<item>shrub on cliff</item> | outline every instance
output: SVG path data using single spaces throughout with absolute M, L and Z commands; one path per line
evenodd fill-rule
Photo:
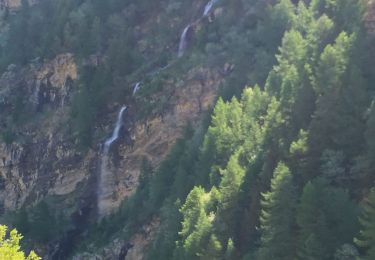
M 41 258 L 33 251 L 32 250 L 26 258 L 24 251 L 21 251 L 20 244 L 20 242 L 23 237 L 16 229 L 11 230 L 9 236 L 7 234 L 7 227 L 4 225 L 0 225 L 0 259 L 24 260 L 40 260 Z

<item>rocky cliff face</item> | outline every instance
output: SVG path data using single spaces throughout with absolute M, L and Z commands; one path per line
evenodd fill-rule
M 97 179 L 100 168 L 104 139 L 95 141 L 97 145 L 85 153 L 78 151 L 70 130 L 69 121 L 72 98 L 78 90 L 77 83 L 79 77 L 78 66 L 73 54 L 67 53 L 56 56 L 53 60 L 34 59 L 25 67 L 10 65 L 0 78 L 0 135 L 4 138 L 0 144 L 0 205 L 1 213 L 11 212 L 24 206 L 31 207 L 46 197 L 58 197 L 60 202 L 56 210 L 63 210 L 68 217 L 85 215 L 86 221 L 96 222 L 96 211 Z M 162 97 L 167 99 L 165 110 L 141 120 L 137 120 L 140 109 L 137 98 L 127 99 L 118 104 L 110 104 L 101 114 L 106 118 L 99 118 L 93 132 L 106 133 L 105 137 L 110 137 L 119 107 L 126 103 L 128 107 L 125 125 L 121 130 L 120 138 L 111 148 L 108 161 L 108 169 L 113 176 L 114 182 L 108 182 L 106 189 L 112 192 L 103 204 L 106 214 L 115 212 L 123 200 L 134 193 L 137 187 L 141 161 L 146 157 L 154 167 L 158 166 L 168 153 L 175 142 L 189 121 L 194 126 L 198 125 L 204 114 L 214 103 L 219 85 L 223 80 L 223 75 L 215 70 L 204 67 L 194 67 L 177 80 L 166 82 L 166 93 L 156 93 L 149 97 L 150 102 L 157 102 Z M 99 259 L 114 259 L 122 255 L 128 259 L 142 259 L 142 254 L 155 232 L 159 222 L 156 219 L 146 225 L 128 241 L 115 240 L 95 256 Z M 21 1 L 2 0 L 0 8 L 14 10 L 20 6 Z M 96 66 L 103 61 L 94 55 L 80 63 L 84 66 Z M 93 255 L 82 254 L 76 259 L 92 259 Z M 228 71 L 228 63 L 223 70 Z M 32 5 L 38 1 L 29 1 Z M 198 7 L 203 6 L 203 0 Z
M 4 118 L 18 108 L 14 100 L 15 93 L 22 93 L 22 109 L 30 118 L 21 118 L 27 121 L 18 126 L 10 124 L 8 119 L 3 121 L 0 129 L 2 133 L 10 128 L 15 138 L 12 142 L 0 144 L 0 175 L 1 181 L 0 198 L 3 212 L 15 210 L 25 205 L 30 206 L 47 196 L 58 196 L 64 199 L 62 205 L 69 205 L 79 211 L 81 207 L 88 207 L 95 213 L 96 178 L 100 168 L 101 144 L 105 140 L 99 140 L 95 149 L 83 154 L 78 152 L 66 126 L 68 119 L 72 95 L 76 89 L 74 82 L 78 79 L 77 65 L 72 54 L 63 54 L 50 61 L 42 62 L 37 60 L 23 68 L 11 65 L 0 79 L 0 96 L 1 116 Z M 137 186 L 141 161 L 145 157 L 156 167 L 163 159 L 188 122 L 197 125 L 203 114 L 215 102 L 217 90 L 223 78 L 219 73 L 205 68 L 194 68 L 187 73 L 177 86 L 170 82 L 168 98 L 168 106 L 164 112 L 141 121 L 136 121 L 137 109 L 136 101 L 129 109 L 126 125 L 117 144 L 110 149 L 109 169 L 115 177 L 115 182 L 105 189 L 113 191 L 110 199 L 105 203 L 108 213 L 115 212 L 123 199 L 133 194 Z M 133 238 L 136 246 L 128 251 L 135 255 L 139 254 L 150 237 L 140 233 Z M 105 131 L 109 135 L 112 129 L 117 109 L 107 115 Z M 125 241 L 119 241 L 117 247 L 121 243 L 120 252 Z M 159 94 L 155 94 L 153 98 L 157 99 Z
M 11 64 L 0 80 L 0 102 L 2 118 L 6 119 L 8 115 L 19 109 L 21 120 L 27 122 L 10 126 L 9 120 L 3 120 L 1 128 L 2 132 L 10 128 L 16 139 L 13 143 L 0 145 L 0 172 L 3 188 L 0 192 L 0 198 L 5 211 L 17 209 L 26 202 L 34 202 L 47 194 L 64 195 L 73 191 L 76 184 L 84 178 L 83 170 L 88 168 L 85 159 L 73 150 L 74 146 L 65 135 L 61 127 L 65 122 L 67 111 L 66 105 L 69 101 L 73 86 L 73 81 L 77 79 L 77 67 L 71 54 L 64 54 L 57 57 L 51 61 L 43 63 L 36 62 L 24 68 L 18 68 Z M 24 96 L 20 99 L 14 96 L 20 93 Z M 31 118 L 24 118 L 22 114 L 26 116 Z
M 0 97 L 3 115 L 15 109 L 14 104 L 9 103 L 15 90 L 24 93 L 26 102 L 23 106 L 32 111 L 31 115 L 36 118 L 36 122 L 31 122 L 14 129 L 17 140 L 11 144 L 1 144 L 0 149 L 2 184 L 4 188 L 0 193 L 0 197 L 6 211 L 19 208 L 29 197 L 33 202 L 35 198 L 48 194 L 57 195 L 65 195 L 74 191 L 77 184 L 89 177 L 88 166 L 95 163 L 100 155 L 100 151 L 91 151 L 84 157 L 76 151 L 71 139 L 64 130 L 63 126 L 66 122 L 71 96 L 74 90 L 73 83 L 78 77 L 76 65 L 72 54 L 65 54 L 43 64 L 34 64 L 24 68 L 9 67 L 7 72 L 3 74 L 0 80 Z M 222 79 L 219 74 L 204 68 L 198 68 L 190 71 L 187 75 L 182 86 L 170 94 L 168 106 L 164 113 L 141 122 L 128 123 L 125 131 L 128 135 L 123 137 L 118 146 L 111 152 L 110 167 L 115 173 L 117 180 L 115 186 L 110 188 L 113 192 L 113 200 L 108 206 L 108 211 L 113 212 L 124 198 L 130 195 L 135 190 L 141 161 L 145 156 L 156 167 L 162 160 L 189 121 L 195 124 L 200 120 L 202 114 L 214 102 L 216 91 Z M 133 106 L 130 110 L 130 119 L 136 116 L 137 108 Z M 47 116 L 40 118 L 42 111 L 48 111 Z M 112 124 L 106 127 L 110 134 Z M 115 114 L 109 114 L 108 117 L 115 118 Z M 7 126 L 3 121 L 3 128 Z
M 172 87 L 176 90 L 169 97 L 168 108 L 160 115 L 151 117 L 144 121 L 136 122 L 127 129 L 128 133 L 129 141 L 120 143 L 113 153 L 109 164 L 109 168 L 114 174 L 117 180 L 112 187 L 105 189 L 113 191 L 112 199 L 106 204 L 108 208 L 106 212 L 113 212 L 119 205 L 124 198 L 132 194 L 135 190 L 140 172 L 140 164 L 143 158 L 147 158 L 155 168 L 161 162 L 172 146 L 176 139 L 180 137 L 185 126 L 189 122 L 196 126 L 200 120 L 203 114 L 215 101 L 217 90 L 220 84 L 222 77 L 217 73 L 205 68 L 197 68 L 190 71 L 183 81 L 183 85 L 178 88 Z M 135 116 L 137 112 L 137 108 L 130 108 L 130 116 Z
M 0 191 L 0 200 L 3 204 L 4 211 L 14 210 L 20 207 L 27 201 L 34 202 L 46 195 L 66 195 L 74 192 L 77 184 L 97 174 L 88 170 L 90 165 L 97 171 L 100 154 L 100 139 L 96 150 L 84 155 L 76 151 L 73 141 L 67 130 L 68 115 L 75 84 L 78 77 L 77 65 L 72 54 L 62 54 L 50 61 L 33 60 L 27 67 L 9 66 L 6 72 L 0 77 L 0 114 L 5 118 L 19 110 L 18 117 L 19 125 L 11 124 L 8 119 L 1 121 L 0 133 L 10 133 L 16 140 L 9 143 L 0 145 L 0 165 L 1 185 L 5 188 Z M 129 109 L 129 121 L 126 125 L 128 129 L 123 129 L 126 135 L 115 149 L 111 151 L 110 168 L 116 177 L 116 182 L 108 189 L 113 190 L 113 196 L 108 204 L 108 212 L 113 212 L 124 198 L 134 192 L 139 174 L 139 163 L 143 157 L 149 159 L 155 167 L 160 163 L 189 120 L 196 125 L 202 114 L 214 102 L 216 91 L 221 81 L 221 77 L 218 73 L 205 68 L 195 68 L 188 72 L 177 88 L 170 82 L 172 91 L 168 92 L 168 108 L 161 114 L 149 118 L 141 122 L 136 122 L 131 118 L 136 118 L 137 112 L 136 102 Z M 13 9 L 20 6 L 22 0 L 1 0 L 0 7 Z M 115 114 L 108 114 L 105 132 L 110 134 Z M 29 0 L 30 4 L 35 4 L 37 0 Z M 152 97 L 157 101 L 159 93 Z M 92 65 L 92 60 L 86 61 Z M 201 2 L 199 7 L 205 3 Z

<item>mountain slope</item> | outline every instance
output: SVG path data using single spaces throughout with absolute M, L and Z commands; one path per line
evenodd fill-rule
M 241 1 L 161 1 L 42 0 L 35 2 L 22 1 L 12 6 L 6 4 L 1 15 L 0 66 L 2 73 L 0 91 L 1 134 L 3 142 L 0 146 L 2 221 L 14 226 L 24 233 L 29 246 L 48 259 L 117 259 L 340 259 L 366 253 L 367 248 L 353 243 L 361 228 L 358 222 L 360 205 L 373 185 L 372 117 L 373 113 L 373 39 L 371 35 L 371 10 L 364 1 L 335 0 L 289 1 Z

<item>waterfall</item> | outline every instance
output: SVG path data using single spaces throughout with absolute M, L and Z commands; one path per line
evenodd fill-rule
M 118 139 L 121 128 L 123 125 L 123 115 L 127 108 L 128 107 L 124 106 L 120 109 L 117 119 L 113 132 L 111 137 L 106 140 L 104 144 L 103 154 L 101 160 L 101 165 L 99 178 L 98 183 L 98 195 L 97 199 L 98 213 L 99 219 L 100 219 L 109 213 L 108 209 L 111 203 L 111 196 L 113 193 L 113 187 L 115 184 L 115 176 L 108 168 L 109 156 L 109 152 L 112 144 Z
M 189 24 L 189 25 L 185 27 L 181 35 L 179 45 L 178 52 L 178 56 L 179 58 L 183 56 L 187 46 L 187 36 L 188 32 L 191 27 L 191 24 Z M 204 17 L 208 15 L 214 5 L 217 1 L 218 0 L 210 0 L 206 5 L 204 9 L 203 16 Z
M 211 10 L 213 6 L 216 2 L 218 0 L 210 0 L 206 5 L 204 9 L 203 17 L 207 16 Z
M 184 54 L 184 52 L 187 46 L 187 34 L 191 26 L 190 23 L 189 25 L 185 27 L 182 34 L 181 34 L 179 46 L 178 53 L 178 57 L 182 57 Z
M 133 96 L 138 92 L 140 88 L 141 82 L 138 82 L 134 85 L 133 90 L 132 96 L 133 94 Z
M 113 142 L 117 140 L 119 136 L 119 132 L 123 124 L 123 115 L 125 111 L 128 108 L 125 106 L 123 106 L 120 111 L 118 115 L 118 116 L 114 130 L 111 137 L 105 141 L 104 148 L 104 153 L 107 154 L 108 154 L 110 147 L 111 146 Z
M 35 106 L 38 106 L 40 103 L 40 87 L 41 83 L 39 80 L 36 84 L 35 90 L 34 90 L 32 95 L 31 96 L 31 102 L 35 104 Z
M 115 174 L 111 172 L 108 166 L 109 160 L 109 154 L 111 146 L 119 137 L 120 130 L 123 125 L 123 115 L 127 108 L 128 107 L 124 106 L 120 109 L 117 119 L 114 130 L 113 131 L 112 136 L 105 141 L 104 146 L 103 153 L 101 159 L 101 165 L 99 178 L 98 183 L 98 212 L 99 220 L 108 214 L 111 207 L 112 201 L 111 197 L 113 193 L 113 189 L 116 182 L 116 178 Z M 192 24 L 188 24 L 184 29 L 180 37 L 180 40 L 178 48 L 178 56 L 179 58 L 183 56 L 187 47 L 188 33 L 192 26 Z M 206 17 L 211 11 L 217 0 L 210 0 L 205 6 L 203 14 L 203 17 Z M 137 82 L 133 87 L 132 95 L 134 96 L 138 92 L 141 87 L 142 82 Z M 148 74 L 152 76 L 159 73 L 161 71 L 166 69 L 172 65 L 171 63 Z

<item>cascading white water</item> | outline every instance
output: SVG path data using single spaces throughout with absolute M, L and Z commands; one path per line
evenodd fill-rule
M 216 2 L 218 1 L 216 0 L 210 0 L 206 5 L 204 9 L 203 17 L 207 16 Z
M 179 58 L 183 56 L 187 46 L 187 35 L 189 30 L 191 26 L 191 24 L 189 24 L 189 25 L 185 27 L 181 35 L 179 45 L 178 52 L 178 56 Z M 204 9 L 203 16 L 204 17 L 208 15 L 214 5 L 217 1 L 218 0 L 210 0 L 206 5 Z
M 110 208 L 111 200 L 111 196 L 113 192 L 113 187 L 115 184 L 115 176 L 108 168 L 109 157 L 109 153 L 111 146 L 119 137 L 120 130 L 123 125 L 123 115 L 127 108 L 125 105 L 120 110 L 115 126 L 111 137 L 106 140 L 104 144 L 103 154 L 101 160 L 101 165 L 99 178 L 98 183 L 98 195 L 97 193 L 98 199 L 98 215 L 100 220 L 109 213 L 108 210 Z
M 125 106 L 123 106 L 120 111 L 116 122 L 115 128 L 113 132 L 111 137 L 105 141 L 104 148 L 104 153 L 108 153 L 111 145 L 112 145 L 112 143 L 118 139 L 120 130 L 123 124 L 123 115 L 125 111 L 128 108 Z
M 141 82 L 137 82 L 134 86 L 133 88 L 133 92 L 132 95 L 134 96 L 139 90 L 141 86 Z
M 111 196 L 113 193 L 113 188 L 115 184 L 115 176 L 108 167 L 109 157 L 109 153 L 111 146 L 119 137 L 120 130 L 123 125 L 123 115 L 127 108 L 126 106 L 123 106 L 119 112 L 115 127 L 111 137 L 105 141 L 104 145 L 103 154 L 101 160 L 101 169 L 99 178 L 98 183 L 98 212 L 99 220 L 108 215 L 112 200 L 111 201 Z M 189 29 L 193 26 L 189 23 L 184 29 L 181 35 L 178 50 L 178 56 L 179 58 L 183 56 L 187 47 L 187 38 Z M 204 9 L 203 16 L 204 17 L 208 15 L 212 9 L 217 0 L 210 0 L 206 5 Z M 138 92 L 141 86 L 141 82 L 137 82 L 133 88 L 133 96 Z M 152 75 L 157 74 L 161 71 L 168 68 L 172 64 L 167 64 L 166 66 L 159 69 L 149 74 Z
M 187 34 L 191 26 L 190 23 L 189 25 L 185 27 L 182 34 L 181 34 L 179 46 L 178 51 L 178 56 L 179 58 L 183 56 L 186 48 L 187 46 Z

